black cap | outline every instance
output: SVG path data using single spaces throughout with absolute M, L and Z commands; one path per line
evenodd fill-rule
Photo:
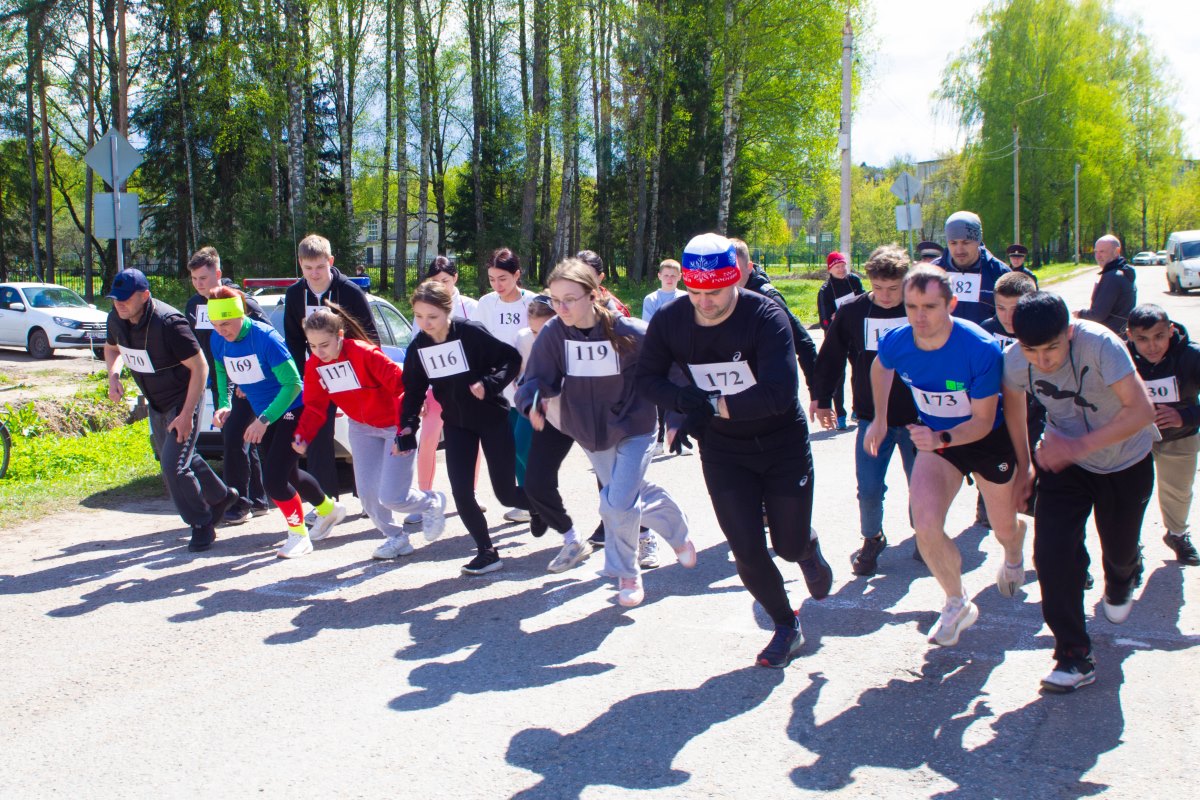
M 933 256 L 936 257 L 941 257 L 944 253 L 942 246 L 935 242 L 931 241 L 921 241 L 916 246 L 916 250 L 919 255 L 923 257 Z
M 1006 253 L 1009 256 L 1015 255 L 1028 256 L 1028 250 L 1025 246 L 1018 244 L 1012 244 L 1007 248 Z

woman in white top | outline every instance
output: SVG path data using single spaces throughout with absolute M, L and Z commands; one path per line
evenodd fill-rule
M 527 309 L 536 294 L 520 286 L 521 272 L 519 257 L 508 248 L 499 248 L 491 254 L 487 266 L 489 282 L 493 290 L 478 301 L 475 319 L 483 324 L 491 334 L 505 343 L 515 347 L 520 330 L 529 327 Z M 519 487 L 524 485 L 526 463 L 532 432 L 527 419 L 510 407 L 509 422 L 514 434 L 517 453 L 516 475 Z M 531 520 L 527 511 L 513 508 L 504 515 L 507 520 L 519 522 Z M 504 395 L 511 405 L 515 389 L 511 384 L 504 389 Z

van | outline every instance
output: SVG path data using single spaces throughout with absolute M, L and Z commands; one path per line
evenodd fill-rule
M 1165 249 L 1167 254 L 1166 276 L 1170 293 L 1174 294 L 1185 293 L 1189 290 L 1200 286 L 1200 230 L 1174 232 L 1169 235 Z

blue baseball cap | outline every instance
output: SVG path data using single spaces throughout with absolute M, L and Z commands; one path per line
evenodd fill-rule
M 135 293 L 141 291 L 148 291 L 150 287 L 146 276 L 139 270 L 130 268 L 118 273 L 114 278 L 110 290 L 106 297 L 121 301 L 126 301 Z

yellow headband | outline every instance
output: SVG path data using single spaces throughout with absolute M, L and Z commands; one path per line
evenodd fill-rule
M 245 317 L 244 305 L 241 297 L 236 297 L 210 299 L 207 303 L 209 319 L 213 321 L 221 321 Z

